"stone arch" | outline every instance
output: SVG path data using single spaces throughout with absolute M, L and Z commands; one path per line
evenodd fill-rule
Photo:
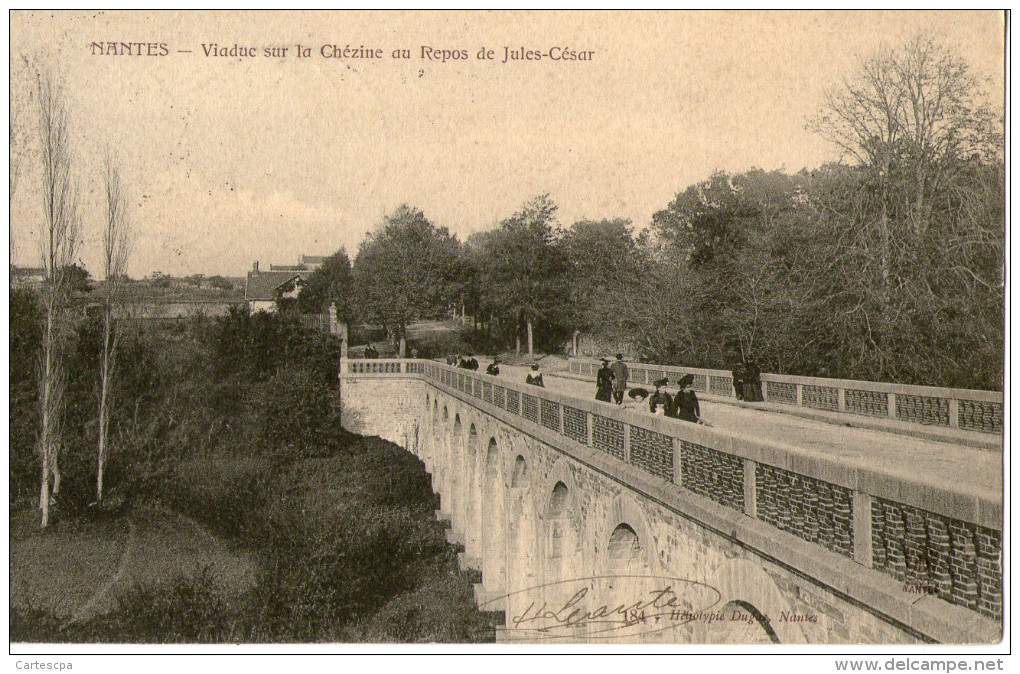
M 539 553 L 539 519 L 535 503 L 536 465 L 524 441 L 519 439 L 507 440 L 504 452 L 507 462 L 505 472 L 509 474 L 506 513 L 506 548 L 507 552 L 506 589 L 508 596 L 507 619 L 514 615 L 522 615 L 529 603 L 538 596 L 531 589 L 541 585 L 541 565 Z
M 515 458 L 511 475 L 510 488 L 525 488 L 528 484 L 530 477 L 527 461 L 520 453 Z
M 437 493 L 442 493 L 442 480 L 445 457 L 445 439 L 446 431 L 445 424 L 440 424 L 440 394 L 437 390 L 433 395 L 432 406 L 428 416 L 429 421 L 427 435 L 428 441 L 424 461 L 428 472 L 431 476 L 433 491 Z
M 656 543 L 652 535 L 652 530 L 644 510 L 633 496 L 625 492 L 616 497 L 610 504 L 606 512 L 605 530 L 607 534 L 606 538 L 595 537 L 592 552 L 596 561 L 596 571 L 603 575 L 609 572 L 612 559 L 608 553 L 608 547 L 617 528 L 624 526 L 632 531 L 637 538 L 641 555 L 635 562 L 645 566 L 649 573 L 657 573 L 662 570 L 656 550 Z
M 506 484 L 508 488 L 515 487 L 521 489 L 534 485 L 534 464 L 531 452 L 526 441 L 519 437 L 513 437 L 509 434 L 504 434 L 503 440 L 501 444 L 502 452 L 505 461 L 504 468 L 504 473 L 507 478 Z M 518 484 L 514 485 L 515 479 Z
M 621 523 L 611 533 L 607 548 L 608 569 L 625 568 L 630 564 L 641 560 L 641 542 L 637 534 L 629 524 Z M 643 543 L 647 545 L 647 541 Z
M 470 419 L 467 437 L 467 448 L 463 469 L 464 487 L 463 491 L 464 499 L 465 528 L 464 532 L 465 544 L 465 552 L 474 557 L 480 557 L 480 547 L 482 522 L 481 517 L 481 502 L 483 497 L 480 465 L 484 464 L 484 455 L 480 448 L 480 436 L 476 420 Z
M 588 536 L 586 543 L 594 556 L 594 577 L 591 582 L 592 596 L 609 606 L 628 606 L 643 598 L 648 599 L 654 591 L 662 589 L 662 574 L 656 562 L 656 543 L 644 511 L 634 497 L 623 492 L 611 501 L 605 511 L 603 523 L 596 523 L 592 528 L 599 533 Z M 621 642 L 672 642 L 681 640 L 668 621 L 651 629 L 644 623 L 621 629 L 593 624 L 588 631 L 588 637 L 594 639 L 609 639 Z
M 506 492 L 502 466 L 503 462 L 498 442 L 494 436 L 490 435 L 487 443 L 484 459 L 481 463 L 482 485 L 480 546 L 482 562 L 482 581 L 487 590 L 503 593 L 506 583 Z
M 449 455 L 447 474 L 445 481 L 445 495 L 449 503 L 448 513 L 455 530 L 463 526 L 463 504 L 461 492 L 463 481 L 461 468 L 465 452 L 464 443 L 464 431 L 460 413 L 454 409 L 452 428 L 448 434 Z
M 785 622 L 779 620 L 783 611 L 792 613 L 792 608 L 771 577 L 761 565 L 747 559 L 726 559 L 705 581 L 720 592 L 719 604 L 724 620 L 707 625 L 705 620 L 695 623 L 693 637 L 694 643 L 744 643 L 748 642 L 777 643 L 820 643 L 825 641 L 824 625 L 820 623 Z M 741 614 L 736 620 L 732 620 L 735 610 Z M 770 620 L 767 624 L 763 616 L 768 616 Z M 825 615 L 819 615 L 820 622 Z
M 583 539 L 581 514 L 577 502 L 578 489 L 566 461 L 558 460 L 550 471 L 540 496 L 543 516 L 540 536 L 543 579 L 545 586 L 545 599 L 551 604 L 565 601 L 568 597 L 560 595 L 577 590 L 569 584 L 553 584 L 557 582 L 591 576 L 580 544 Z
M 758 608 L 748 602 L 740 600 L 733 600 L 723 606 L 720 612 L 724 619 L 718 624 L 725 627 L 715 631 L 709 630 L 709 637 L 711 643 L 715 638 L 723 639 L 715 643 L 752 644 L 777 644 L 781 642 L 774 628 Z
M 425 414 L 423 418 L 425 421 L 425 438 L 423 442 L 423 450 L 421 458 L 425 464 L 428 473 L 435 475 L 436 471 L 438 404 L 438 392 L 432 395 L 431 404 L 427 404 Z
M 552 607 L 563 607 L 577 591 L 589 585 L 590 572 L 584 561 L 581 546 L 582 537 L 580 512 L 576 502 L 577 496 L 576 487 L 567 470 L 553 470 L 542 496 L 545 505 L 540 537 L 542 556 L 542 600 Z M 571 639 L 583 638 L 586 629 L 582 622 L 570 635 Z

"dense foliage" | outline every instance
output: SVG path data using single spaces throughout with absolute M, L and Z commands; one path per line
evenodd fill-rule
M 209 576 L 184 577 L 128 592 L 114 612 L 68 626 L 46 611 L 12 608 L 11 631 L 13 640 L 129 642 L 295 642 L 371 640 L 471 641 L 492 639 L 491 619 L 474 609 L 470 579 L 456 570 L 455 554 L 434 517 L 435 497 L 419 460 L 387 442 L 350 435 L 339 426 L 335 376 L 339 344 L 328 335 L 306 329 L 290 317 L 237 313 L 222 318 L 152 324 L 121 335 L 123 368 L 117 370 L 118 406 L 112 417 L 114 443 L 108 473 L 111 497 L 103 514 L 88 507 L 94 475 L 95 359 L 99 339 L 98 320 L 83 320 L 74 337 L 64 427 L 70 430 L 60 461 L 64 475 L 56 523 L 73 518 L 129 516 L 134 503 L 173 510 L 193 518 L 254 557 L 259 569 L 252 587 L 239 596 L 225 596 Z M 35 350 L 41 317 L 30 293 L 18 292 L 11 295 L 12 333 L 12 407 L 12 423 L 11 490 L 14 508 L 34 507 L 33 495 L 38 493 L 38 467 L 33 455 Z M 423 620 L 422 604 L 436 607 Z
M 330 305 L 335 305 L 339 320 L 350 323 L 353 317 L 354 303 L 354 289 L 352 264 L 345 250 L 341 249 L 324 260 L 321 266 L 314 270 L 307 278 L 298 298 L 298 307 L 302 313 L 320 314 L 328 312 Z
M 418 209 L 402 205 L 382 223 L 379 229 L 369 234 L 361 245 L 353 267 L 358 302 L 365 316 L 392 329 L 394 335 L 401 338 L 408 323 L 418 318 L 430 317 L 450 304 L 459 291 L 457 282 L 458 244 L 446 228 L 437 227 Z

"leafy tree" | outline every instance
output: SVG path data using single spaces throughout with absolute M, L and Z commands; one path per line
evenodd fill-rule
M 574 313 L 572 319 L 576 327 L 585 330 L 598 329 L 613 323 L 620 312 L 613 299 L 624 289 L 636 284 L 642 275 L 649 273 L 650 263 L 642 254 L 632 236 L 630 220 L 622 219 L 606 220 L 580 220 L 565 230 L 559 243 L 567 262 L 570 291 L 570 305 Z
M 84 294 L 92 291 L 92 279 L 90 273 L 84 267 L 77 263 L 69 265 L 66 265 L 62 271 L 64 278 L 63 282 L 66 286 L 67 292 Z
M 172 284 L 172 280 L 170 276 L 158 271 L 155 271 L 148 277 L 150 284 L 153 288 L 162 288 L 160 289 L 170 288 Z
M 354 280 L 351 262 L 345 250 L 341 249 L 324 260 L 322 265 L 308 276 L 298 300 L 299 309 L 304 313 L 325 313 L 331 304 L 335 304 L 339 319 L 349 323 L 353 317 L 353 308 Z
M 567 261 L 557 244 L 558 228 L 555 213 L 558 207 L 546 193 L 532 199 L 513 215 L 500 223 L 499 227 L 484 242 L 485 265 L 481 271 L 484 290 L 501 314 L 526 329 L 528 355 L 534 354 L 534 323 L 543 322 L 547 328 L 547 338 L 555 334 L 551 328 L 563 328 L 563 314 L 565 301 Z
M 799 314 L 808 305 L 802 271 L 813 267 L 811 225 L 817 217 L 806 196 L 807 177 L 753 169 L 741 174 L 714 173 L 708 180 L 685 189 L 664 211 L 654 214 L 653 230 L 663 242 L 662 264 L 675 266 L 683 276 L 672 281 L 681 293 L 672 301 L 682 309 L 684 323 L 676 326 L 679 339 L 666 345 L 669 356 L 717 366 L 729 365 L 735 357 L 752 355 L 777 367 L 790 364 L 790 355 L 800 353 L 790 342 L 801 337 Z
M 210 287 L 225 290 L 233 290 L 234 287 L 230 280 L 220 275 L 215 275 L 208 278 L 207 282 Z
M 448 305 L 457 289 L 459 244 L 445 227 L 437 227 L 419 210 L 405 204 L 401 206 L 361 243 L 353 265 L 355 285 L 360 305 L 367 314 L 392 329 L 404 345 L 406 325 L 413 320 L 441 314 Z

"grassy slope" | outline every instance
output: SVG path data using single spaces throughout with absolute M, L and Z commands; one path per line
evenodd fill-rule
M 470 575 L 456 569 L 455 556 L 433 516 L 434 498 L 420 462 L 406 452 L 376 438 L 348 437 L 345 449 L 269 463 L 242 456 L 210 455 L 185 462 L 167 486 L 165 499 L 106 522 L 63 523 L 53 532 L 31 533 L 23 526 L 12 540 L 11 641 L 102 642 L 279 642 L 420 641 L 471 642 L 492 640 L 492 617 L 478 612 L 473 603 Z M 118 571 L 128 543 L 128 518 L 135 538 L 126 568 L 102 600 L 93 597 Z M 91 600 L 91 610 L 70 626 L 66 619 Z

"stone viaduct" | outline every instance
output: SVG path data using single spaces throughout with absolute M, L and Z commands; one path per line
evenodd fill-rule
M 439 518 L 449 521 L 448 539 L 462 546 L 461 564 L 482 572 L 475 598 L 484 610 L 503 612 L 504 622 L 495 635 L 499 641 L 715 643 L 988 643 L 1000 640 L 1002 628 L 1001 496 L 966 494 L 848 466 L 773 443 L 754 443 L 715 429 L 639 413 L 428 361 L 343 359 L 339 368 L 344 427 L 395 442 L 422 459 L 440 498 Z

